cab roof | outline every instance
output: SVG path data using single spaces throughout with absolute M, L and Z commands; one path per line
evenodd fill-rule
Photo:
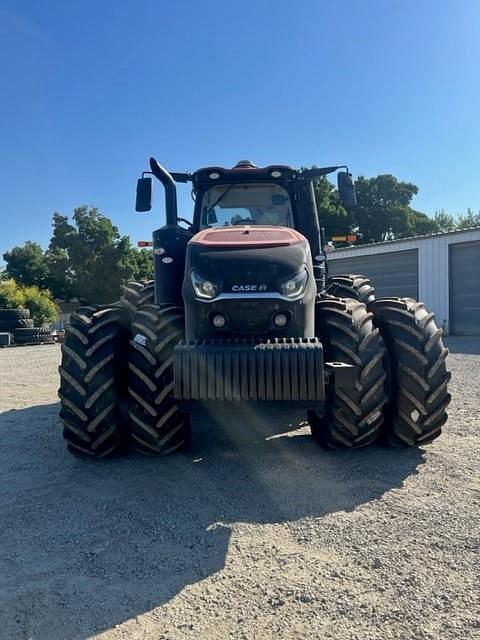
M 248 160 L 241 160 L 232 168 L 227 168 L 216 166 L 205 167 L 198 170 L 192 174 L 192 181 L 195 188 L 212 186 L 215 184 L 226 184 L 248 182 L 280 182 L 291 181 L 297 178 L 298 171 L 287 165 L 271 165 L 264 167 L 258 167 L 252 162 Z

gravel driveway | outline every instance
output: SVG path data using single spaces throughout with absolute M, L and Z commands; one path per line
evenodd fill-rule
M 393 450 L 376 447 L 352 452 L 322 452 L 309 436 L 301 415 L 240 413 L 195 420 L 192 452 L 167 459 L 129 458 L 95 462 L 77 460 L 66 453 L 57 416 L 57 370 L 60 352 L 58 345 L 0 349 L 0 514 L 0 638 L 140 640 L 314 638 L 331 639 L 463 639 L 480 637 L 479 547 L 480 339 L 450 339 L 453 402 L 444 435 L 432 445 L 419 450 Z

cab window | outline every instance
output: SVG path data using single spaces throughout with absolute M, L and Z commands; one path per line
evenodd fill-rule
M 293 219 L 290 198 L 288 192 L 278 184 L 236 184 L 234 185 L 217 185 L 207 190 L 203 196 L 201 211 L 201 228 L 230 226 L 235 225 L 260 225 L 293 227 Z

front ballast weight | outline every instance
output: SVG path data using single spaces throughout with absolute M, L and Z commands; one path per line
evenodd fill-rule
M 343 363 L 324 363 L 323 347 L 318 338 L 280 338 L 263 342 L 256 340 L 210 340 L 183 342 L 174 348 L 174 398 L 186 407 L 207 402 L 290 402 L 299 407 L 318 407 L 324 405 L 326 378 L 337 384 L 351 384 L 353 366 Z

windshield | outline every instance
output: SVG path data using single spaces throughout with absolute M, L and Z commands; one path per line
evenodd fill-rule
M 201 218 L 201 228 L 227 226 L 245 224 L 267 225 L 293 227 L 293 220 L 289 193 L 282 187 L 275 184 L 236 184 L 232 185 L 218 185 L 207 190 L 203 196 Z

